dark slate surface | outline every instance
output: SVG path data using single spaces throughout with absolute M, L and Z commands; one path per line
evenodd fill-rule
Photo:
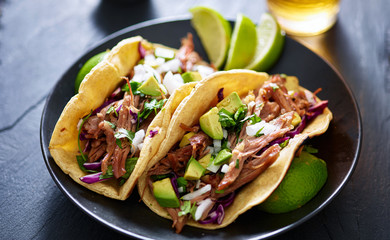
M 0 0 L 0 170 L 0 239 L 119 239 L 124 237 L 87 216 L 61 193 L 48 173 L 42 157 L 39 140 L 39 126 L 45 99 L 59 78 L 82 54 L 108 35 L 130 25 L 154 18 L 188 15 L 187 10 L 192 5 L 208 5 L 223 13 L 228 19 L 234 19 L 239 11 L 256 21 L 266 9 L 264 1 L 200 1 L 148 0 L 127 4 L 117 0 L 56 1 L 52 0 L 16 1 Z M 333 29 L 320 36 L 297 39 L 334 64 L 344 77 L 354 93 L 361 110 L 364 132 L 362 149 L 357 167 L 350 181 L 337 198 L 320 213 L 302 225 L 278 237 L 277 239 L 390 239 L 390 209 L 387 205 L 390 201 L 390 138 L 390 16 L 390 5 L 388 0 L 365 1 L 361 0 L 342 0 L 339 20 Z

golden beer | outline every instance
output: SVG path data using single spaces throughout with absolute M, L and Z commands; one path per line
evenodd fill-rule
M 277 19 L 282 28 L 289 34 L 305 36 L 309 36 L 323 33 L 333 26 L 336 21 L 339 10 L 339 0 L 267 0 L 269 10 Z

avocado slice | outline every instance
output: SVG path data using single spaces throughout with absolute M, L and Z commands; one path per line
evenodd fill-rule
M 218 110 L 220 110 L 223 108 L 232 114 L 234 114 L 238 109 L 238 108 L 242 106 L 243 104 L 239 96 L 236 92 L 233 92 L 226 97 L 220 102 L 217 105 Z
M 211 154 L 209 153 L 207 154 L 198 161 L 201 166 L 202 164 L 202 167 L 207 168 L 210 163 L 212 158 L 211 159 Z
M 153 192 L 155 197 L 157 201 L 161 207 L 175 208 L 180 207 L 180 203 L 178 199 L 171 183 L 170 178 L 164 178 L 164 179 L 157 181 L 153 182 Z
M 300 116 L 297 112 L 294 112 L 293 118 L 291 123 L 295 128 L 302 120 Z
M 150 76 L 146 81 L 142 83 L 142 84 L 137 90 L 146 95 L 155 96 L 159 96 L 161 95 L 161 91 L 160 86 L 158 82 L 154 76 Z
M 194 132 L 190 132 L 186 134 L 185 134 L 179 144 L 180 149 L 181 148 L 189 144 L 190 144 L 190 143 L 189 139 L 194 135 L 196 134 Z
M 214 161 L 215 166 L 216 165 L 220 165 L 224 164 L 228 162 L 232 156 L 232 153 L 226 149 L 224 149 L 220 151 L 217 155 Z
M 183 79 L 184 83 L 192 82 L 196 82 L 202 80 L 202 78 L 199 72 L 188 71 L 190 72 L 186 72 L 181 75 Z
M 203 175 L 206 169 L 195 159 L 193 158 L 191 158 L 188 163 L 187 166 L 184 176 L 185 179 L 188 180 L 196 180 L 200 179 Z
M 201 129 L 209 136 L 214 139 L 221 140 L 223 139 L 223 132 L 221 124 L 219 121 L 218 109 L 219 108 L 215 107 L 211 109 L 206 113 L 200 117 L 199 121 Z

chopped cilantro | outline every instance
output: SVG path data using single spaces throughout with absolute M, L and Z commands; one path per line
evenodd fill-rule
M 77 155 L 76 158 L 79 166 L 82 171 L 90 173 L 95 173 L 99 172 L 95 170 L 89 170 L 84 167 L 83 164 L 87 162 L 86 161 L 81 155 Z M 85 157 L 87 157 L 86 155 Z
M 141 119 L 146 119 L 154 110 L 155 114 L 157 114 L 157 110 L 162 108 L 164 104 L 167 100 L 168 99 L 163 99 L 159 101 L 155 100 L 157 99 L 153 99 L 149 102 L 145 102 L 143 111 L 138 115 L 138 118 Z
M 227 128 L 232 127 L 236 125 L 236 121 L 234 120 L 232 115 L 226 109 L 222 108 L 219 112 L 218 114 L 219 116 L 219 122 L 220 122 L 222 127 L 225 128 Z
M 235 168 L 238 169 L 239 169 L 239 159 L 236 159 Z
M 99 176 L 99 180 L 110 178 L 114 176 L 112 168 L 112 165 L 109 165 L 107 169 L 106 174 L 102 174 Z
M 125 167 L 126 171 L 126 173 L 122 176 L 119 184 L 121 185 L 125 184 L 124 183 L 130 176 L 133 171 L 138 160 L 138 157 L 132 157 L 134 158 L 130 158 L 126 159 Z
M 111 106 L 110 106 L 106 113 L 108 115 L 112 113 L 113 111 L 115 115 L 117 118 L 118 116 L 118 114 L 115 107 L 113 105 Z
M 122 149 L 124 149 L 122 147 L 122 143 L 120 139 L 116 139 L 116 143 L 119 148 Z
M 135 136 L 135 133 L 131 131 L 127 130 L 123 128 L 119 128 L 117 131 L 117 132 L 114 133 L 114 136 L 116 139 L 127 138 L 131 143 Z
M 178 187 L 186 187 L 187 183 L 188 183 L 186 179 L 184 177 L 180 177 L 176 179 L 178 180 L 177 181 Z
M 263 136 L 265 134 L 260 132 L 264 129 L 264 126 L 258 130 L 255 135 L 257 137 Z
M 143 84 L 141 82 L 131 81 L 130 84 L 133 95 L 139 95 L 144 96 L 144 94 L 139 91 L 138 92 L 138 88 Z M 129 88 L 128 84 L 124 84 L 121 89 L 121 90 L 125 92 L 129 92 Z
M 219 194 L 217 193 L 222 193 L 220 194 L 224 193 L 224 190 L 216 190 L 215 193 Z
M 114 129 L 116 128 L 115 124 L 111 123 L 111 122 L 104 120 L 105 123 L 108 123 L 111 128 Z M 116 111 L 115 110 L 115 112 L 116 112 Z
M 181 216 L 188 215 L 186 214 L 190 213 L 191 209 L 191 201 L 184 201 L 182 205 L 180 206 L 180 210 L 182 211 L 178 212 L 178 213 L 179 218 Z
M 278 145 L 281 146 L 279 147 L 283 148 L 287 146 L 289 142 L 289 139 L 286 140 Z

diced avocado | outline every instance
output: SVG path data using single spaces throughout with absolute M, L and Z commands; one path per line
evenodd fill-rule
M 232 153 L 227 150 L 228 149 L 224 149 L 220 151 L 217 155 L 214 161 L 215 166 L 216 165 L 220 165 L 224 164 L 228 162 L 232 156 Z
M 302 121 L 301 118 L 297 112 L 294 112 L 293 118 L 291 124 L 295 127 Z
M 219 121 L 218 109 L 219 108 L 215 107 L 211 109 L 206 113 L 200 117 L 199 121 L 201 129 L 209 136 L 214 139 L 221 140 L 223 139 L 223 132 L 221 124 Z
M 191 158 L 188 163 L 187 166 L 184 176 L 185 179 L 188 180 L 196 180 L 200 179 L 203 175 L 205 171 L 205 169 L 196 159 L 192 158 Z
M 189 144 L 190 144 L 190 143 L 189 139 L 195 134 L 194 132 L 190 132 L 186 134 L 185 134 L 182 139 L 180 143 L 179 142 L 179 147 L 181 148 Z
M 181 75 L 183 79 L 184 83 L 192 82 L 196 82 L 202 80 L 202 78 L 199 72 L 195 72 L 189 71 L 191 72 L 186 72 Z
M 170 178 L 164 178 L 164 179 L 154 182 L 153 183 L 153 192 L 155 197 L 157 201 L 161 207 L 175 208 L 180 207 L 180 203 L 178 199 L 171 183 Z
M 210 163 L 210 162 L 212 158 L 211 159 L 211 155 L 210 153 L 208 154 L 203 157 L 198 161 L 200 165 L 201 164 L 204 168 L 207 168 Z
M 223 108 L 232 114 L 233 114 L 237 111 L 239 107 L 243 105 L 243 104 L 239 96 L 236 92 L 232 92 L 231 94 L 226 97 L 220 102 L 217 105 L 218 110 L 220 110 Z
M 142 84 L 137 90 L 146 95 L 155 96 L 159 96 L 161 95 L 160 86 L 158 82 L 154 76 L 150 76 L 146 81 L 142 83 Z

